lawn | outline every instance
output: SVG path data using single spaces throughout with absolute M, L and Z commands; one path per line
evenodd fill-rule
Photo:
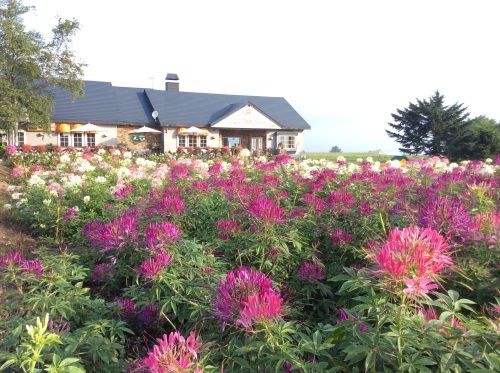
M 306 152 L 305 155 L 306 159 L 311 159 L 316 160 L 323 159 L 335 161 L 340 156 L 344 157 L 348 162 L 357 162 L 357 160 L 361 158 L 361 159 L 366 160 L 366 158 L 371 157 L 374 161 L 385 162 L 392 159 L 394 155 L 385 154 L 363 153 L 349 153 L 327 152 Z

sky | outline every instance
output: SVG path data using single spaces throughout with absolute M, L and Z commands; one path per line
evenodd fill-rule
M 23 18 L 27 29 L 39 31 L 48 39 L 58 17 L 79 20 L 80 29 L 72 41 L 71 48 L 80 61 L 86 63 L 84 79 L 110 82 L 115 86 L 163 89 L 167 72 L 179 75 L 180 91 L 284 97 L 313 128 L 305 133 L 305 152 L 328 152 L 334 145 L 346 152 L 366 152 L 380 149 L 389 154 L 399 154 L 399 145 L 387 136 L 391 114 L 421 99 L 427 99 L 437 91 L 444 95 L 447 107 L 459 102 L 467 107 L 471 117 L 483 115 L 500 122 L 500 31 L 498 24 L 500 0 L 300 0 L 255 0 L 249 1 L 227 0 L 146 0 L 130 2 L 110 0 L 22 0 L 24 4 L 37 7 Z

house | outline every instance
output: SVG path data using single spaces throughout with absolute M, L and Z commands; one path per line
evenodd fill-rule
M 218 148 L 226 146 L 231 147 L 239 145 L 257 153 L 265 151 L 275 152 L 279 143 L 283 143 L 288 154 L 301 154 L 304 149 L 304 131 L 312 128 L 284 98 L 204 93 L 182 92 L 179 88 L 179 79 L 177 75 L 168 73 L 166 78 L 165 90 L 159 90 L 143 88 L 115 87 L 110 82 L 84 81 L 85 95 L 72 102 L 70 94 L 56 89 L 52 128 L 49 134 L 20 125 L 16 138 L 18 147 L 24 143 L 34 146 L 50 144 L 71 147 L 95 146 L 99 144 L 114 146 L 125 145 L 132 149 L 149 149 L 166 152 L 175 152 L 180 147 Z M 100 129 L 96 131 L 80 131 L 79 128 L 86 123 L 97 125 Z M 157 131 L 153 132 L 135 133 L 130 132 L 144 126 Z

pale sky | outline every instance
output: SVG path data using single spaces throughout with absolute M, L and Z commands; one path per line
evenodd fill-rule
M 84 80 L 109 81 L 115 86 L 163 89 L 167 72 L 179 74 L 180 91 L 284 97 L 313 128 L 305 134 L 305 152 L 325 152 L 338 145 L 344 152 L 363 152 L 380 149 L 390 154 L 397 154 L 399 145 L 387 136 L 385 131 L 397 108 L 402 109 L 419 99 L 427 99 L 438 89 L 445 97 L 445 104 L 464 103 L 472 117 L 482 115 L 500 121 L 500 1 L 496 0 L 311 0 L 307 1 L 257 0 L 248 1 L 228 0 L 145 0 L 139 1 L 95 0 L 23 0 L 24 5 L 36 5 L 36 10 L 25 17 L 25 27 L 42 32 L 48 38 L 57 16 L 80 21 L 81 29 L 73 40 L 72 50 L 86 65 Z

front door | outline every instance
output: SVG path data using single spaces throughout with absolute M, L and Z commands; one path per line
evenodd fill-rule
M 251 140 L 251 149 L 252 153 L 255 153 L 255 155 L 259 156 L 263 148 L 263 138 L 261 137 L 252 137 Z

